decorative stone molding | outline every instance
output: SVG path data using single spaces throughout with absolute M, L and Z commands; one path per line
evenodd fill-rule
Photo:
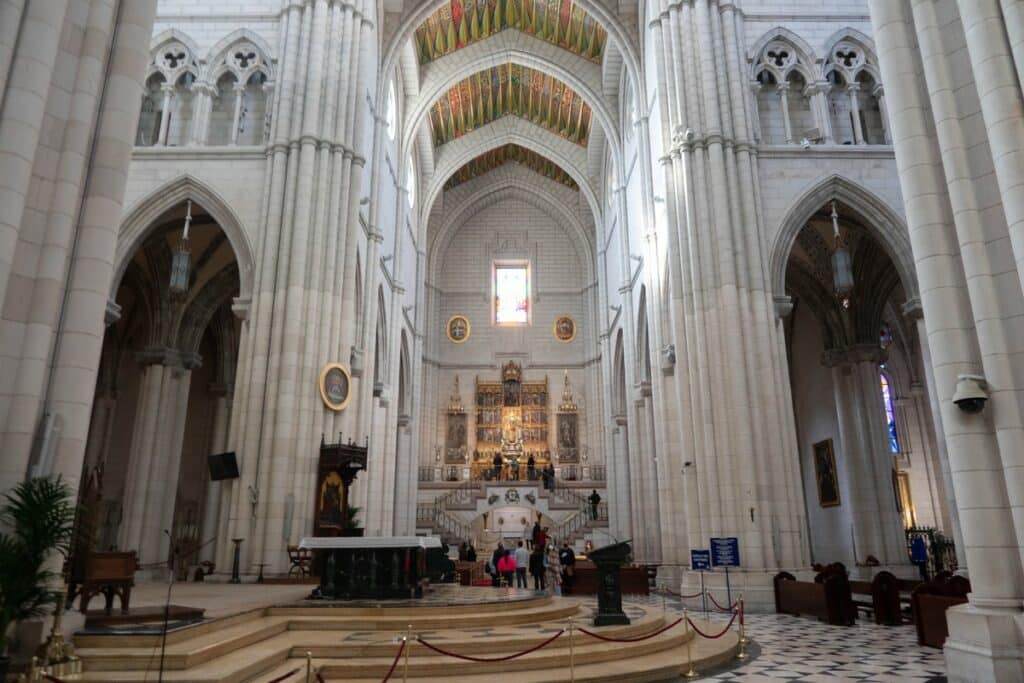
M 106 303 L 104 318 L 105 325 L 109 326 L 119 321 L 121 317 L 122 307 L 113 300 L 109 298 Z
M 780 319 L 787 318 L 792 313 L 794 306 L 794 302 L 791 296 L 785 295 L 775 295 L 773 299 L 776 317 Z
M 886 350 L 875 344 L 856 344 L 842 348 L 828 349 L 823 352 L 821 358 L 822 365 L 831 368 L 857 364 L 867 362 L 880 365 L 887 360 L 888 356 Z

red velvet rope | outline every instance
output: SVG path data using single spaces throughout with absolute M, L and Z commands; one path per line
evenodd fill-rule
M 729 631 L 738 615 L 738 612 L 734 612 L 732 617 L 728 623 L 722 631 L 715 635 L 708 635 L 701 631 L 694 623 L 694 622 L 687 617 L 687 621 L 692 629 L 699 635 L 707 639 L 716 639 L 722 637 L 725 633 Z
M 702 593 L 700 591 L 691 595 L 686 595 L 672 591 L 672 590 L 667 588 L 663 588 L 662 590 L 675 597 L 683 599 L 690 599 L 702 596 Z
M 300 671 L 300 668 L 295 668 L 287 673 L 272 680 L 267 683 L 279 683 L 289 678 Z
M 682 617 L 653 633 L 641 637 L 620 639 L 608 637 L 580 628 L 580 632 L 606 642 L 629 643 L 639 642 L 650 639 L 663 633 L 682 622 Z
M 403 638 L 401 645 L 387 673 L 383 679 L 383 683 L 387 683 L 394 672 L 401 657 L 407 645 L 407 641 Z
M 736 609 L 739 603 L 738 600 L 728 607 L 724 607 L 717 602 L 713 596 L 713 594 L 708 591 L 708 596 L 711 600 L 715 607 L 721 611 L 726 613 L 731 612 Z
M 445 650 L 431 644 L 425 641 L 421 638 L 417 638 L 418 642 L 434 652 L 467 661 L 487 663 L 488 662 L 500 662 L 512 660 L 543 648 L 551 643 L 565 633 L 564 628 L 550 638 L 537 645 L 522 652 L 496 658 L 485 658 L 462 655 Z

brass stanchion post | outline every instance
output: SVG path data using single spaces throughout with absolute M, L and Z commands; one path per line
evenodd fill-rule
M 403 659 L 404 659 L 403 666 L 403 683 L 405 683 L 408 679 L 409 657 L 409 651 L 411 648 L 411 624 L 409 624 L 405 635 L 403 637 L 404 648 Z
M 312 661 L 311 652 L 307 650 L 306 655 L 306 683 L 312 683 Z
M 574 657 L 574 621 L 571 616 L 569 619 L 569 643 L 570 665 L 570 681 L 575 682 Z
M 744 627 L 745 616 L 743 610 L 743 599 L 741 595 L 738 601 L 738 614 L 737 618 L 739 622 L 739 650 L 736 658 L 739 660 L 743 660 L 747 658 L 745 647 L 747 641 L 745 637 L 745 625 Z
M 699 674 L 693 669 L 692 662 L 692 658 L 691 647 L 694 636 L 689 636 L 690 627 L 686 608 L 684 604 L 683 610 L 684 632 L 684 636 L 688 636 L 685 643 L 686 653 L 686 671 L 683 675 L 687 678 L 694 678 Z

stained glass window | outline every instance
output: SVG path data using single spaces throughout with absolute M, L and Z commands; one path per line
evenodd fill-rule
M 529 266 L 525 263 L 518 264 L 495 264 L 494 269 L 493 295 L 494 299 L 494 323 L 500 325 L 506 324 L 513 325 L 529 323 Z
M 887 378 L 884 374 L 880 374 L 880 381 L 888 428 L 890 446 L 892 453 L 899 454 L 900 450 L 896 428 L 896 423 L 894 406 L 891 388 Z

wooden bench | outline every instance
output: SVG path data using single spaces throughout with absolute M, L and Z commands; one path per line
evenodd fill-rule
M 919 585 L 921 581 L 900 579 L 888 571 L 882 571 L 875 575 L 871 581 L 850 581 L 851 592 L 854 596 L 854 604 L 857 609 L 872 613 L 875 624 L 886 625 L 899 625 L 906 622 L 903 615 L 903 607 L 910 607 L 910 592 Z
M 946 618 L 946 611 L 950 607 L 967 602 L 967 595 L 970 591 L 970 582 L 964 577 L 954 576 L 949 578 L 942 578 L 919 585 L 911 594 L 911 600 L 914 621 L 920 645 L 938 648 L 942 647 L 948 635 L 948 626 Z
M 836 572 L 823 572 L 812 582 L 797 581 L 794 575 L 787 572 L 781 572 L 773 578 L 776 612 L 797 615 L 809 615 L 833 625 L 853 625 L 856 620 L 856 610 L 853 604 L 850 585 L 844 573 Z
M 80 598 L 80 612 L 86 614 L 89 601 L 96 595 L 103 594 L 106 600 L 104 614 L 111 615 L 114 596 L 120 597 L 122 614 L 128 614 L 131 590 L 134 584 L 134 573 L 139 568 L 135 551 L 130 552 L 93 552 L 87 556 L 79 575 L 70 577 L 68 596 L 66 604 L 70 607 L 76 596 Z

